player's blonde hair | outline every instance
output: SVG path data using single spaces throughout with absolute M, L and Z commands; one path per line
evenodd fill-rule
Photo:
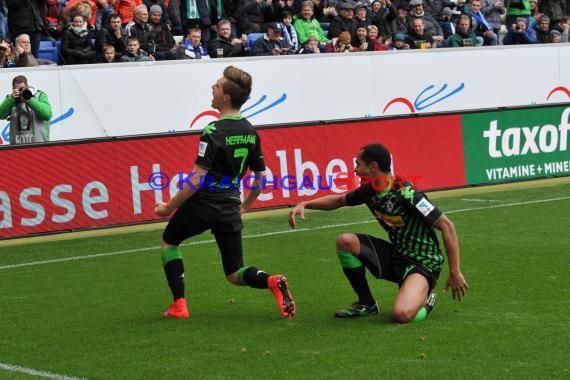
M 234 66 L 229 66 L 224 69 L 223 75 L 227 80 L 223 85 L 223 92 L 230 96 L 232 106 L 239 109 L 247 100 L 251 92 L 252 83 L 252 79 L 250 74 Z

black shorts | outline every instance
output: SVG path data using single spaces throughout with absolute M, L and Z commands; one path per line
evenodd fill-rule
M 227 276 L 243 267 L 243 253 L 241 232 L 243 225 L 240 213 L 240 205 L 234 202 L 220 203 L 206 203 L 190 198 L 174 214 L 164 230 L 162 237 L 165 242 L 171 245 L 178 246 L 185 240 L 193 236 L 199 235 L 209 229 L 214 235 L 221 254 L 224 271 Z
M 427 268 L 420 263 L 410 258 L 397 254 L 392 243 L 386 241 L 369 235 L 360 234 L 356 234 L 359 239 L 361 246 L 366 246 L 371 254 L 370 256 L 361 250 L 361 254 L 359 258 L 374 276 L 380 279 L 384 279 L 398 284 L 400 288 L 407 276 L 413 273 L 418 273 L 427 279 L 430 293 L 435 287 L 440 273 Z

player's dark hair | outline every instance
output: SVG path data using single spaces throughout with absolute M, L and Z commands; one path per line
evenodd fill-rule
M 14 88 L 16 84 L 23 83 L 27 86 L 28 84 L 27 79 L 26 77 L 22 75 L 17 75 L 19 76 L 14 77 L 12 83 L 13 88 Z
M 224 69 L 223 76 L 228 80 L 223 83 L 222 89 L 224 93 L 230 96 L 231 103 L 232 107 L 239 109 L 248 99 L 251 92 L 252 83 L 252 79 L 250 74 L 234 66 L 229 66 Z
M 387 148 L 380 144 L 374 143 L 376 144 L 368 144 L 361 148 L 361 158 L 366 164 L 370 164 L 372 162 L 376 162 L 382 172 L 387 173 L 391 172 L 391 157 L 390 153 Z

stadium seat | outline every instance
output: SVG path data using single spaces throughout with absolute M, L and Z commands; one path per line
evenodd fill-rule
M 251 51 L 251 48 L 253 44 L 257 39 L 261 38 L 266 34 L 264 33 L 249 33 L 247 36 L 247 40 L 245 50 L 246 55 L 249 56 Z
M 40 45 L 38 53 L 38 58 L 45 59 L 49 60 L 56 63 L 56 64 L 60 64 L 59 59 L 59 51 L 56 40 L 52 39 L 53 40 L 44 40 L 40 41 Z
M 251 33 L 247 35 L 247 41 L 246 46 L 247 48 L 251 48 L 251 47 L 255 41 L 259 38 L 263 37 L 265 33 Z

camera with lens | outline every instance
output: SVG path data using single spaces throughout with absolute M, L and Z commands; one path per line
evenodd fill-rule
M 26 100 L 26 101 L 31 99 L 35 94 L 36 93 L 36 89 L 32 87 L 28 87 L 24 88 L 21 88 L 20 91 L 20 95 L 21 99 Z

